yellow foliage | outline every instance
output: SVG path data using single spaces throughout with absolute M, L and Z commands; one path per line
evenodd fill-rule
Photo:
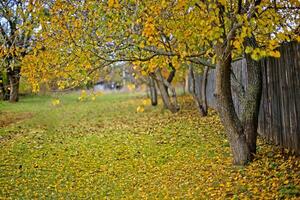
M 147 37 L 153 37 L 155 33 L 154 18 L 152 17 L 148 17 L 147 20 L 144 25 L 143 35 Z
M 78 98 L 79 101 L 83 101 L 87 100 L 87 98 L 88 96 L 86 91 L 85 90 L 81 90 L 81 93 L 79 97 Z
M 135 89 L 135 85 L 133 84 L 128 84 L 127 87 L 129 91 L 133 91 Z
M 120 8 L 119 0 L 108 0 L 108 7 L 111 8 Z
M 147 106 L 151 105 L 151 100 L 150 99 L 147 99 L 143 100 L 142 104 L 145 106 Z
M 145 108 L 144 110 L 144 106 L 138 106 L 136 110 L 139 114 L 140 113 L 144 112 Z
M 53 99 L 52 101 L 52 105 L 55 106 L 59 105 L 60 104 L 60 100 L 58 99 Z
M 270 51 L 269 54 L 269 56 L 271 56 L 276 58 L 280 58 L 280 52 L 278 51 Z
M 96 100 L 96 96 L 94 95 L 92 95 L 91 98 L 92 101 L 95 101 Z

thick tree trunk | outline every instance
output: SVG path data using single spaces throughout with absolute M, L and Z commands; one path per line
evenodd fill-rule
M 246 136 L 246 140 L 251 153 L 251 160 L 253 157 L 256 152 L 257 134 L 259 110 L 262 92 L 262 75 L 261 62 L 253 60 L 249 54 L 246 54 L 247 70 L 248 85 L 243 102 L 242 109 L 243 107 L 242 120 L 244 131 Z M 253 48 L 258 47 L 254 38 L 245 38 L 245 46 L 252 46 Z
M 244 165 L 249 162 L 251 156 L 249 148 L 246 141 L 246 136 L 245 136 L 242 124 L 238 117 L 234 107 L 231 90 L 231 82 L 230 78 L 231 74 L 231 63 L 232 59 L 230 54 L 226 54 L 225 48 L 220 45 L 216 47 L 217 60 L 216 73 L 216 84 L 215 93 L 218 105 L 218 111 L 226 132 L 228 137 L 233 156 L 233 160 L 234 164 L 240 165 Z
M 154 74 L 151 75 L 154 76 L 155 79 L 158 87 L 160 91 L 163 102 L 165 107 L 171 111 L 173 113 L 175 113 L 179 111 L 179 107 L 177 103 L 177 99 L 175 89 L 171 86 L 169 82 L 163 78 L 162 74 L 160 69 L 157 69 Z M 167 92 L 166 85 L 172 92 L 172 94 L 173 102 L 172 102 L 170 97 Z
M 18 102 L 19 98 L 19 87 L 20 73 L 20 69 L 18 68 L 14 68 L 16 69 L 12 69 L 8 70 L 7 76 L 9 81 L 10 89 L 10 96 L 9 101 L 12 102 Z
M 149 76 L 149 86 L 150 94 L 151 104 L 152 106 L 156 106 L 158 102 L 157 99 L 157 92 L 154 79 L 152 78 L 154 77 Z

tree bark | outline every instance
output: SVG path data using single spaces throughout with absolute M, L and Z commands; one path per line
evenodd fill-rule
M 199 112 L 202 117 L 207 116 L 207 106 L 206 93 L 206 89 L 207 77 L 208 69 L 205 70 L 201 86 L 201 96 L 202 103 L 196 93 L 196 88 L 195 86 L 196 84 L 194 72 L 192 66 L 190 66 L 189 69 L 189 75 L 191 79 L 191 93 L 195 102 L 196 105 Z
M 185 89 L 186 93 L 190 93 L 189 77 L 189 69 L 186 73 L 185 78 Z
M 165 107 L 171 111 L 173 113 L 175 113 L 179 111 L 179 107 L 177 103 L 177 99 L 175 90 L 168 81 L 164 79 L 161 73 L 161 71 L 162 70 L 158 69 L 153 73 L 151 74 L 156 81 L 158 87 L 160 91 L 163 102 Z M 173 103 L 171 100 L 170 96 L 168 95 L 166 87 L 170 89 L 172 92 Z
M 0 73 L 0 83 L 1 97 L 2 100 L 5 100 L 6 94 L 5 86 L 4 85 L 4 81 L 2 76 Z
M 171 84 L 175 76 L 176 72 L 176 70 L 171 62 L 170 61 L 169 66 L 171 69 L 171 71 L 167 79 L 167 82 Z M 168 87 L 166 85 L 165 87 L 168 95 L 169 95 Z
M 202 106 L 200 100 L 197 95 L 196 92 L 196 86 L 195 86 L 196 84 L 195 77 L 194 73 L 193 68 L 192 66 L 189 66 L 189 76 L 191 80 L 191 91 L 190 91 L 194 100 L 195 103 L 198 111 L 199 111 L 199 112 L 202 117 L 204 113 L 203 114 Z
M 239 165 L 244 165 L 248 163 L 251 158 L 251 154 L 247 143 L 242 124 L 235 110 L 231 90 L 231 82 L 230 78 L 231 74 L 231 66 L 232 58 L 230 53 L 226 53 L 225 47 L 222 46 L 222 44 L 218 44 L 215 48 L 216 48 L 217 63 L 216 64 L 216 84 L 215 93 L 217 101 L 218 106 L 217 107 L 220 117 L 225 129 L 230 145 L 233 156 L 233 160 L 234 164 Z
M 207 99 L 206 91 L 207 85 L 208 72 L 209 70 L 208 66 L 205 66 L 203 76 L 201 87 L 201 91 L 202 103 L 202 107 L 203 113 L 202 113 L 203 115 L 201 116 L 207 116 L 208 112 Z
M 149 76 L 149 86 L 150 94 L 151 104 L 152 106 L 156 106 L 158 102 L 157 99 L 157 92 L 154 79 L 152 78 L 154 77 Z
M 9 101 L 13 103 L 14 102 L 18 102 L 19 98 L 19 86 L 20 74 L 20 70 L 19 68 L 15 68 L 13 69 L 9 68 L 7 73 L 8 81 L 9 79 L 10 90 L 10 94 Z
M 259 110 L 260 106 L 262 91 L 262 75 L 261 62 L 253 60 L 249 54 L 246 54 L 247 70 L 248 85 L 243 102 L 242 109 L 243 107 L 242 118 L 242 123 L 243 125 L 247 143 L 250 150 L 251 156 L 252 160 L 256 152 L 257 134 L 258 122 Z M 245 46 L 250 46 L 256 49 L 257 45 L 255 40 L 252 36 L 252 38 L 245 38 Z

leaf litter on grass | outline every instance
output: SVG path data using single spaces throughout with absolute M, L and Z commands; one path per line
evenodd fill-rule
M 48 115 L 43 115 L 43 124 L 48 118 L 49 124 L 54 114 L 57 119 L 55 129 L 50 126 L 42 129 L 34 123 L 22 136 L 1 144 L 0 167 L 0 199 L 14 198 L 88 198 L 97 199 L 101 198 L 116 199 L 295 199 L 299 198 L 300 172 L 300 160 L 294 156 L 282 155 L 279 148 L 266 144 L 260 139 L 258 154 L 254 162 L 245 167 L 232 166 L 230 148 L 221 124 L 215 112 L 211 110 L 208 117 L 200 118 L 190 97 L 180 97 L 182 109 L 179 113 L 173 114 L 163 111 L 161 107 L 153 108 L 146 106 L 143 113 L 136 112 L 137 105 L 142 105 L 144 98 L 134 97 L 118 99 L 118 95 L 108 97 L 103 96 L 91 102 L 80 103 L 71 101 L 55 110 L 45 111 Z M 104 98 L 111 98 L 107 102 Z

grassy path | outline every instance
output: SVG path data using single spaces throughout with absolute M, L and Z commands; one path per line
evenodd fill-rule
M 229 146 L 218 118 L 214 113 L 206 118 L 200 118 L 189 98 L 181 98 L 182 110 L 177 114 L 172 114 L 159 108 L 152 108 L 147 106 L 144 113 L 137 113 L 135 108 L 142 103 L 143 99 L 139 95 L 113 94 L 100 96 L 94 101 L 81 102 L 77 101 L 78 96 L 73 94 L 59 97 L 61 102 L 58 106 L 51 105 L 51 97 L 29 97 L 16 104 L 0 103 L 0 111 L 3 119 L 8 115 L 16 115 L 23 112 L 24 117 L 17 122 L 0 127 L 0 199 L 137 199 L 277 199 L 284 198 L 297 199 L 300 194 L 299 188 L 300 180 L 300 162 L 293 156 L 283 157 L 277 148 L 260 143 L 257 160 L 246 167 L 233 167 L 231 163 Z

